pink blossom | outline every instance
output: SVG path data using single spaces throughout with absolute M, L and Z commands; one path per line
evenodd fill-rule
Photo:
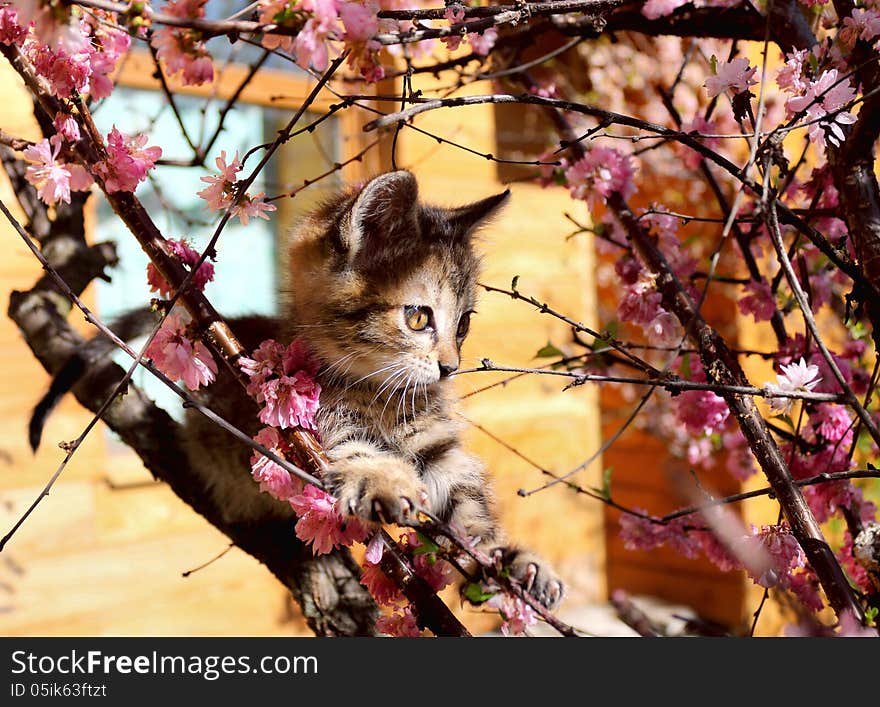
M 644 515 L 636 515 L 632 513 L 623 513 L 620 518 L 620 535 L 626 549 L 648 551 L 667 545 L 687 557 L 692 558 L 697 557 L 699 546 L 699 541 L 688 533 L 684 518 L 679 518 L 666 523 L 655 522 L 648 518 L 644 517 L 645 511 L 637 508 L 633 511 Z
M 418 625 L 416 616 L 411 606 L 407 606 L 401 611 L 396 611 L 388 615 L 379 617 L 376 622 L 376 628 L 378 632 L 386 635 L 398 637 L 419 637 L 421 634 L 421 630 Z
M 328 554 L 334 547 L 347 547 L 354 543 L 363 541 L 369 535 L 369 530 L 357 519 L 351 516 L 343 516 L 336 508 L 336 499 L 326 492 L 310 484 L 306 484 L 302 493 L 293 496 L 288 499 L 299 519 L 295 527 L 297 537 L 311 546 L 314 555 Z
M 623 254 L 615 263 L 614 268 L 617 275 L 624 284 L 634 285 L 638 282 L 643 269 L 639 260 L 628 254 Z
M 232 207 L 231 213 L 239 218 L 243 225 L 248 225 L 250 218 L 256 217 L 268 220 L 267 212 L 272 212 L 276 210 L 275 206 L 264 201 L 265 192 L 261 192 L 252 197 L 246 194 L 233 206 L 236 195 L 236 176 L 242 168 L 237 151 L 232 161 L 227 164 L 227 159 L 225 149 L 215 160 L 217 167 L 220 171 L 220 175 L 208 175 L 199 179 L 210 186 L 196 193 L 207 202 L 205 209 L 218 210 Z
M 805 558 L 799 544 L 785 524 L 777 526 L 763 526 L 759 531 L 752 525 L 752 535 L 758 539 L 771 562 L 771 567 L 763 567 L 761 575 L 756 575 L 752 568 L 746 567 L 747 573 L 758 585 L 767 588 L 780 585 L 784 588 L 789 585 L 791 570 L 805 566 Z
M 495 27 L 491 27 L 480 33 L 468 33 L 467 38 L 469 43 L 476 54 L 484 56 L 488 55 L 491 50 L 494 46 L 497 40 L 498 32 Z
M 280 501 L 288 501 L 293 497 L 303 492 L 303 481 L 293 476 L 281 466 L 259 452 L 255 450 L 250 459 L 253 478 L 260 484 L 260 490 L 269 494 Z M 262 428 L 253 439 L 273 452 L 283 459 L 287 450 L 287 446 L 278 431 L 273 428 Z
M 812 430 L 827 442 L 837 442 L 847 437 L 851 439 L 853 427 L 853 422 L 845 407 L 828 403 L 823 403 L 814 407 L 810 415 L 810 425 Z
M 318 409 L 321 386 L 313 379 L 319 365 L 303 342 L 297 339 L 286 348 L 272 340 L 263 342 L 250 358 L 241 358 L 240 367 L 251 378 L 246 391 L 258 401 L 265 404 L 258 417 L 265 424 L 281 428 L 298 426 L 315 431 L 315 415 Z
M 53 121 L 53 125 L 58 133 L 67 141 L 73 143 L 77 142 L 80 138 L 80 132 L 78 124 L 75 118 L 71 115 L 60 112 L 56 114 Z
M 625 289 L 618 304 L 618 315 L 621 320 L 643 325 L 650 323 L 662 310 L 660 303 L 662 296 L 656 289 L 654 278 L 650 274 L 642 273 L 637 281 Z
M 810 53 L 806 48 L 802 50 L 795 50 L 786 55 L 786 63 L 777 73 L 776 80 L 779 87 L 784 90 L 790 93 L 799 94 L 806 90 L 808 83 L 804 78 L 805 71 L 805 67 L 808 66 L 807 58 Z
M 329 63 L 329 54 L 328 41 L 332 38 L 340 35 L 339 28 L 339 8 L 336 0 L 302 0 L 297 9 L 313 14 L 300 29 L 293 42 L 293 49 L 297 63 L 301 67 L 307 69 L 312 66 L 319 71 L 324 71 Z
M 869 42 L 880 34 L 880 12 L 873 9 L 853 8 L 851 16 L 843 18 L 843 23 L 837 37 L 851 48 L 858 39 Z
M 485 602 L 486 606 L 497 609 L 504 620 L 501 626 L 501 631 L 504 636 L 519 636 L 525 634 L 527 628 L 537 623 L 537 616 L 531 606 L 518 597 L 517 597 L 499 591 Z
M 287 347 L 274 340 L 266 340 L 254 351 L 251 358 L 243 357 L 238 361 L 243 372 L 247 374 L 251 380 L 246 391 L 253 396 L 258 395 L 260 388 L 266 380 L 278 374 L 283 374 L 284 357 Z
M 370 541 L 366 548 L 364 558 L 366 563 L 370 565 L 379 565 L 384 554 L 385 544 L 381 533 L 376 533 Z
M 70 181 L 71 175 L 67 165 L 58 161 L 58 156 L 60 149 L 60 140 L 54 139 L 50 145 L 50 140 L 44 139 L 42 141 L 26 148 L 23 152 L 24 159 L 29 163 L 25 176 L 26 180 L 37 189 L 38 196 L 47 204 L 51 205 L 59 201 L 70 203 Z
M 172 254 L 190 270 L 194 267 L 200 258 L 200 254 L 188 245 L 185 240 L 168 239 L 166 242 Z M 175 291 L 161 275 L 151 262 L 147 267 L 147 278 L 151 291 L 159 293 L 161 297 L 170 298 Z M 214 279 L 214 265 L 206 260 L 201 266 L 191 282 L 191 286 L 199 291 L 203 291 L 206 284 Z
M 740 57 L 727 62 L 717 62 L 715 74 L 707 79 L 704 84 L 710 97 L 714 97 L 733 88 L 737 94 L 745 91 L 758 82 L 751 77 L 756 73 L 757 67 L 750 67 L 748 59 L 744 57 Z
M 777 383 L 765 383 L 764 390 L 768 394 L 771 410 L 785 414 L 790 411 L 794 403 L 794 399 L 787 397 L 772 397 L 784 393 L 811 392 L 822 379 L 818 377 L 819 371 L 818 366 L 806 364 L 802 356 L 799 362 L 781 366 L 783 373 L 777 375 Z
M 613 148 L 593 147 L 579 160 L 567 168 L 564 173 L 572 198 L 584 200 L 593 206 L 599 198 L 604 201 L 610 194 L 618 191 L 625 199 L 635 193 L 635 186 L 633 182 L 634 170 L 630 156 L 624 154 Z
M 213 382 L 217 373 L 217 366 L 209 350 L 201 341 L 191 341 L 186 334 L 186 326 L 178 315 L 173 314 L 168 316 L 148 347 L 145 354 L 159 370 L 172 380 L 182 380 L 191 391 Z
M 378 30 L 378 5 L 373 3 L 366 5 L 359 4 L 355 2 L 340 2 L 339 16 L 345 28 L 345 39 L 350 42 L 359 43 L 367 42 Z
M 816 81 L 810 83 L 802 95 L 790 98 L 786 103 L 786 107 L 790 114 L 794 115 L 805 112 L 805 118 L 808 123 L 808 131 L 811 141 L 821 143 L 825 137 L 834 145 L 839 145 L 843 140 L 845 135 L 841 126 L 854 123 L 856 119 L 851 113 L 844 111 L 837 112 L 832 118 L 826 119 L 827 114 L 838 110 L 855 98 L 856 92 L 847 78 L 839 78 L 837 68 L 824 71 Z
M 854 557 L 852 537 L 847 530 L 844 535 L 844 542 L 840 549 L 836 554 L 838 560 L 848 576 L 855 584 L 858 588 L 867 593 L 872 592 L 873 590 L 872 582 L 868 573 L 864 566 Z
M 712 468 L 714 459 L 712 458 L 713 448 L 712 440 L 708 437 L 702 437 L 698 438 L 689 438 L 687 442 L 686 457 L 690 465 L 706 468 Z
M 162 150 L 159 146 L 145 147 L 148 137 L 142 134 L 132 137 L 126 137 L 114 126 L 107 138 L 107 157 L 94 165 L 94 173 L 103 179 L 105 188 L 109 193 L 120 192 L 133 192 L 139 183 L 145 179 L 157 160 L 161 157 Z
M 687 432 L 696 435 L 704 434 L 709 435 L 719 430 L 727 420 L 729 413 L 729 407 L 724 400 L 711 391 L 699 390 L 692 390 L 681 393 L 676 399 L 677 407 L 677 418 L 684 426 Z
M 363 569 L 360 581 L 368 590 L 378 604 L 388 606 L 395 604 L 404 603 L 406 599 L 397 586 L 377 565 L 367 564 Z
M 769 321 L 776 311 L 776 301 L 770 286 L 767 282 L 752 280 L 742 287 L 745 294 L 739 299 L 737 304 L 740 311 L 743 315 L 751 314 L 756 322 Z
M 89 51 L 84 49 L 75 53 L 69 53 L 63 49 L 53 50 L 43 44 L 26 46 L 27 53 L 32 62 L 37 73 L 48 81 L 51 93 L 60 98 L 70 98 L 75 93 L 89 93 L 89 82 L 92 70 L 89 58 Z
M 294 8 L 298 3 L 290 0 L 258 0 L 258 19 L 261 24 L 276 24 L 288 27 L 296 27 L 297 14 Z M 278 49 L 292 53 L 294 37 L 278 34 L 264 33 L 261 38 L 262 47 L 272 50 Z
M 0 9 L 0 43 L 7 45 L 21 45 L 24 40 L 27 33 L 27 28 L 19 23 L 16 9 L 11 6 L 2 6 Z
M 817 577 L 809 568 L 804 568 L 802 571 L 794 572 L 789 575 L 786 588 L 793 593 L 804 606 L 814 611 L 820 611 L 824 608 L 824 604 Z
M 227 208 L 232 202 L 234 195 L 234 188 L 237 173 L 242 169 L 237 150 L 233 161 L 227 164 L 225 149 L 215 160 L 217 167 L 220 171 L 220 175 L 209 175 L 199 179 L 210 185 L 196 194 L 207 201 L 206 209 L 215 210 Z
M 291 376 L 284 376 L 268 381 L 262 387 L 257 401 L 266 403 L 258 418 L 265 424 L 281 428 L 298 427 L 315 430 L 314 417 L 318 407 L 320 387 L 307 373 L 300 371 Z
M 246 194 L 233 209 L 232 214 L 239 217 L 241 224 L 247 226 L 251 218 L 257 217 L 265 220 L 269 220 L 268 212 L 274 212 L 277 208 L 274 204 L 266 203 L 264 200 L 265 192 L 260 192 L 252 197 Z
M 695 534 L 701 546 L 700 547 L 707 559 L 722 571 L 726 572 L 743 569 L 742 561 L 737 556 L 734 552 L 711 531 L 706 531 Z
M 648 0 L 642 5 L 641 12 L 648 20 L 655 20 L 670 14 L 680 7 L 688 2 L 688 0 Z
M 841 509 L 850 509 L 861 497 L 861 490 L 848 480 L 840 480 L 809 485 L 803 489 L 803 493 L 817 521 L 825 522 Z M 826 457 L 826 455 L 820 455 L 818 458 Z
M 70 189 L 73 191 L 86 191 L 94 182 L 92 176 L 85 168 L 78 164 L 72 163 L 66 164 L 70 177 Z
M 45 3 L 40 0 L 19 0 L 15 3 L 18 15 L 18 23 L 25 28 L 32 22 L 36 41 L 52 50 L 60 49 L 69 54 L 77 53 L 87 48 L 88 40 L 83 31 L 79 18 L 71 12 L 71 8 L 63 5 Z
M 89 60 L 91 68 L 90 87 L 90 96 L 95 100 L 109 96 L 113 88 L 113 83 L 110 76 L 115 69 L 119 59 L 129 49 L 131 40 L 127 32 L 109 26 L 89 17 L 92 24 L 92 35 L 91 40 L 93 45 Z
M 414 554 L 412 561 L 414 571 L 428 583 L 435 592 L 439 591 L 453 582 L 454 570 L 451 564 L 445 560 L 437 557 L 435 553 Z M 409 532 L 402 538 L 408 548 L 413 549 L 419 548 L 423 545 L 416 532 Z
M 183 85 L 198 85 L 213 81 L 213 65 L 210 53 L 206 49 L 201 32 L 186 28 L 164 25 L 154 31 L 151 42 L 159 57 L 165 64 L 167 72 L 172 75 L 180 72 Z M 162 8 L 162 12 L 184 19 L 198 19 L 204 17 L 206 0 L 170 0 Z

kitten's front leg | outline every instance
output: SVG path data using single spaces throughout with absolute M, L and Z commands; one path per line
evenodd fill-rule
M 415 506 L 427 504 L 427 494 L 416 469 L 411 463 L 399 456 L 381 449 L 369 441 L 355 440 L 345 442 L 327 451 L 331 466 L 325 477 L 342 510 L 358 517 L 377 522 L 404 523 L 413 519 Z
M 470 536 L 478 539 L 477 548 L 495 560 L 535 598 L 548 609 L 552 609 L 558 605 L 564 593 L 564 584 L 544 558 L 531 551 L 508 543 L 495 517 L 491 501 L 487 496 L 487 484 L 482 472 L 482 465 L 474 458 L 459 449 L 453 449 L 430 470 L 435 475 L 455 479 L 449 489 L 446 520 L 463 529 Z

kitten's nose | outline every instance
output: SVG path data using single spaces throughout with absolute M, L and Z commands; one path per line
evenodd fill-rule
M 446 363 L 438 362 L 440 373 L 441 378 L 447 377 L 453 373 L 458 370 L 459 366 L 458 362 L 450 363 Z

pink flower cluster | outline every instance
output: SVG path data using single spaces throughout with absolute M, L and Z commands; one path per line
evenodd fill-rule
M 376 629 L 382 633 L 395 636 L 418 636 L 421 632 L 416 622 L 416 612 L 413 606 L 406 604 L 407 600 L 394 583 L 379 568 L 383 552 L 383 542 L 377 533 L 367 547 L 361 580 L 378 604 L 392 608 L 391 613 L 377 620 Z M 454 572 L 450 563 L 431 552 L 418 551 L 424 546 L 417 533 L 410 531 L 399 538 L 403 548 L 411 558 L 414 571 L 429 584 L 433 591 L 439 591 L 451 583 Z
M 449 51 L 456 51 L 460 46 L 462 41 L 466 39 L 473 49 L 474 53 L 485 56 L 489 53 L 497 40 L 498 34 L 496 27 L 490 27 L 480 32 L 474 32 L 445 36 L 441 40 Z M 465 6 L 457 3 L 446 6 L 445 18 L 451 25 L 462 24 L 465 20 Z
M 624 286 L 618 305 L 618 315 L 622 321 L 630 322 L 641 327 L 650 343 L 659 346 L 672 346 L 677 344 L 683 332 L 678 319 L 661 306 L 662 295 L 657 291 L 655 280 L 650 274 L 642 270 L 638 260 L 624 255 L 615 265 L 615 269 Z
M 349 53 L 347 62 L 368 82 L 380 81 L 386 75 L 379 59 L 380 43 L 373 39 L 383 25 L 397 25 L 379 19 L 380 2 L 369 0 L 350 2 L 343 0 L 259 0 L 259 18 L 261 23 L 278 25 L 299 29 L 295 36 L 267 33 L 262 36 L 262 45 L 268 49 L 281 50 L 291 53 L 299 66 L 324 71 L 329 64 L 330 56 L 336 52 L 336 43 L 343 44 Z
M 193 29 L 163 25 L 154 31 L 151 42 L 159 58 L 164 62 L 167 72 L 172 75 L 180 73 L 183 85 L 199 85 L 213 81 L 214 75 L 212 58 L 206 48 L 201 32 Z M 198 19 L 204 17 L 207 0 L 170 0 L 161 8 L 164 13 L 183 19 Z
M 113 26 L 116 14 L 97 11 L 80 20 L 69 8 L 65 20 L 59 14 L 60 6 L 49 6 L 33 2 L 19 4 L 14 8 L 6 6 L 0 8 L 0 42 L 21 44 L 25 54 L 33 64 L 36 71 L 47 80 L 51 92 L 61 98 L 70 98 L 75 92 L 88 95 L 93 99 L 105 98 L 112 91 L 113 85 L 109 77 L 120 58 L 130 47 L 130 37 L 126 32 Z
M 316 432 L 315 415 L 318 409 L 321 388 L 314 378 L 320 365 L 302 340 L 296 338 L 287 347 L 274 340 L 266 340 L 253 352 L 252 358 L 242 357 L 239 366 L 251 378 L 246 390 L 257 402 L 264 403 L 258 417 L 264 424 L 283 429 L 297 426 Z
M 812 142 L 823 144 L 826 139 L 834 145 L 839 145 L 845 137 L 842 126 L 854 123 L 857 117 L 842 108 L 856 97 L 856 92 L 846 77 L 840 76 L 837 69 L 824 70 L 816 81 L 808 81 L 802 92 L 788 99 L 786 107 L 790 117 L 805 113 L 804 119 L 808 122 L 807 130 Z
M 689 532 L 687 519 L 680 518 L 664 523 L 651 519 L 643 509 L 635 508 L 633 513 L 623 513 L 620 518 L 620 535 L 626 549 L 633 550 L 649 551 L 664 546 L 669 546 L 686 557 L 695 558 L 698 554 L 700 547 L 700 533 Z
M 172 254 L 190 270 L 194 267 L 200 258 L 200 254 L 195 250 L 184 240 L 167 239 L 167 244 Z M 156 292 L 163 298 L 170 298 L 174 292 L 173 288 L 158 271 L 151 262 L 147 267 L 147 278 L 151 291 Z M 201 265 L 191 281 L 191 286 L 199 291 L 203 291 L 206 284 L 214 279 L 214 265 L 206 260 Z
M 155 366 L 171 380 L 182 380 L 190 390 L 195 390 L 214 381 L 217 373 L 217 365 L 207 347 L 199 340 L 193 340 L 189 334 L 187 325 L 181 316 L 172 313 L 166 319 L 156 335 L 150 343 L 145 353 L 146 357 L 152 359 Z
M 740 57 L 727 62 L 721 61 L 716 63 L 715 73 L 705 80 L 705 86 L 709 97 L 715 97 L 731 89 L 736 93 L 742 93 L 758 82 L 752 78 L 757 71 L 757 67 L 750 67 L 748 58 Z
M 94 174 L 102 180 L 107 193 L 122 192 L 134 192 L 140 182 L 146 179 L 148 173 L 155 165 L 155 161 L 161 157 L 163 151 L 159 146 L 145 147 L 148 137 L 142 134 L 132 137 L 126 137 L 114 126 L 107 138 L 107 157 L 94 165 Z
M 23 156 L 28 165 L 24 178 L 37 189 L 38 196 L 49 206 L 59 201 L 70 204 L 70 191 L 85 191 L 92 183 L 92 178 L 82 166 L 59 159 L 59 153 L 61 149 L 61 137 L 56 135 L 30 146 L 23 151 Z
M 255 450 L 250 459 L 253 478 L 260 484 L 260 490 L 279 500 L 288 502 L 294 497 L 304 493 L 304 484 L 302 480 L 294 476 L 277 463 Z M 289 445 L 276 428 L 263 428 L 254 436 L 254 440 L 270 450 L 280 458 L 286 458 L 290 451 Z
M 744 293 L 737 303 L 738 308 L 743 315 L 751 315 L 756 322 L 769 321 L 776 311 L 776 301 L 770 286 L 767 282 L 752 280 L 742 287 Z
M 642 7 L 641 12 L 647 19 L 654 20 L 669 15 L 679 7 L 686 4 L 690 0 L 647 0 Z
M 320 387 L 313 377 L 317 371 L 318 365 L 302 342 L 296 340 L 287 347 L 268 339 L 256 349 L 252 358 L 241 358 L 241 367 L 251 378 L 247 391 L 260 402 L 267 403 L 259 418 L 269 426 L 259 431 L 253 439 L 281 458 L 287 458 L 292 450 L 278 429 L 298 426 L 314 430 Z M 327 554 L 337 547 L 347 547 L 356 542 L 362 542 L 369 535 L 369 528 L 358 519 L 339 512 L 337 498 L 311 484 L 305 484 L 274 461 L 255 450 L 250 459 L 252 476 L 260 485 L 260 490 L 290 505 L 298 517 L 295 529 L 297 537 L 311 547 L 315 555 Z
M 302 492 L 287 499 L 299 518 L 295 528 L 296 536 L 311 546 L 313 553 L 317 555 L 326 554 L 336 547 L 347 547 L 356 542 L 362 542 L 369 534 L 369 529 L 356 518 L 342 514 L 337 508 L 337 499 L 330 494 L 310 484 L 306 484 Z
M 806 562 L 805 555 L 787 526 L 764 526 L 760 530 L 752 526 L 750 534 L 723 542 L 710 530 L 693 527 L 693 520 L 678 518 L 664 524 L 639 515 L 624 513 L 620 519 L 620 535 L 627 549 L 649 551 L 666 545 L 685 557 L 694 558 L 701 553 L 723 571 L 744 569 L 755 583 L 765 588 L 776 587 L 789 590 L 806 606 L 815 611 L 821 610 L 823 604 L 818 591 L 818 582 Z M 638 513 L 645 514 L 639 509 L 633 509 Z
M 531 606 L 518 597 L 500 591 L 485 602 L 486 606 L 497 609 L 503 618 L 503 622 L 501 626 L 501 631 L 504 636 L 517 636 L 525 634 L 527 628 L 537 623 L 537 616 Z
M 196 194 L 207 202 L 205 208 L 215 211 L 232 207 L 232 215 L 238 217 L 243 225 L 247 226 L 250 219 L 255 217 L 269 220 L 268 212 L 274 212 L 277 208 L 272 204 L 264 202 L 265 192 L 261 192 L 253 196 L 246 194 L 233 206 L 237 195 L 237 175 L 242 168 L 237 152 L 231 163 L 227 164 L 225 150 L 214 160 L 221 174 L 202 177 L 199 180 L 210 185 Z
M 634 169 L 631 157 L 615 149 L 598 146 L 593 146 L 583 157 L 573 164 L 565 163 L 563 167 L 565 179 L 573 198 L 586 201 L 592 206 L 616 192 L 627 198 L 635 192 Z

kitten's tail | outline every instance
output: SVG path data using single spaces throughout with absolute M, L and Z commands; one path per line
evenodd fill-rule
M 93 366 L 111 354 L 115 348 L 115 344 L 103 334 L 99 334 L 80 346 L 61 367 L 54 376 L 48 390 L 34 408 L 29 424 L 28 437 L 31 448 L 35 453 L 40 445 L 43 430 L 48 417 L 63 398 Z M 157 322 L 157 312 L 148 308 L 141 308 L 122 315 L 110 325 L 110 329 L 121 339 L 127 342 L 149 333 Z

